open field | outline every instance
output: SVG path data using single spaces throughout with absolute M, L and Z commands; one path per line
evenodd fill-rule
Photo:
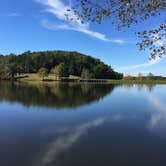
M 25 74 L 20 76 L 23 77 L 18 80 L 22 81 L 42 81 L 42 77 L 41 77 L 37 74 L 35 73 L 31 73 L 33 74 Z M 45 77 L 45 80 L 48 80 L 55 81 L 55 76 L 50 74 L 48 77 Z
M 27 74 L 21 75 L 21 78 L 17 80 L 22 81 L 43 81 L 42 76 L 41 78 L 38 74 L 34 73 L 31 73 Z M 46 77 L 45 76 L 44 81 L 58 81 L 58 79 L 54 76 L 56 75 L 50 74 L 49 73 L 48 77 Z M 78 79 L 81 77 L 70 75 L 70 77 L 68 78 L 75 80 L 73 79 Z

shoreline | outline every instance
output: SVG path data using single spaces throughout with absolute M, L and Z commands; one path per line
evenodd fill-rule
M 104 80 L 104 82 L 102 78 L 102 81 L 99 81 L 99 79 L 93 79 L 93 81 L 84 80 L 86 81 L 75 80 L 71 79 L 73 80 L 68 79 L 70 80 L 46 80 L 48 79 L 42 80 L 36 80 L 28 79 L 30 80 L 22 79 L 13 79 L 15 80 L 9 79 L 0 79 L 0 81 L 5 82 L 25 82 L 23 83 L 28 82 L 26 83 L 30 82 L 33 83 L 31 82 L 38 83 L 81 83 L 79 84 L 90 83 L 88 84 L 92 83 L 107 84 L 166 84 L 166 80 L 141 80 L 143 81 L 135 80 Z
M 0 79 L 0 81 L 4 81 L 19 82 L 24 82 L 45 83 L 88 83 L 111 84 L 166 84 L 166 79 L 147 79 L 140 80 L 134 79 L 130 80 L 122 79 L 119 80 L 115 79 L 83 79 L 79 77 L 71 75 L 68 77 L 64 77 L 57 79 L 54 75 L 50 74 L 49 73 L 48 77 L 41 78 L 38 74 L 34 73 L 25 74 L 17 76 L 12 79 L 13 78 L 6 78 Z

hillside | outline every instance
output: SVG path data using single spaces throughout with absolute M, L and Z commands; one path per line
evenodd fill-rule
M 46 68 L 50 73 L 54 67 L 63 64 L 64 67 L 65 65 L 65 72 L 67 72 L 67 75 L 73 75 L 77 76 L 88 75 L 89 73 L 89 77 L 93 78 L 102 79 L 121 79 L 123 76 L 123 74 L 115 72 L 111 67 L 105 64 L 98 59 L 77 52 L 59 51 L 54 51 L 36 52 L 32 52 L 28 51 L 19 55 L 9 54 L 11 55 L 1 55 L 0 58 L 0 73 L 1 77 L 6 72 L 12 75 L 12 72 L 19 73 L 36 73 L 42 68 Z

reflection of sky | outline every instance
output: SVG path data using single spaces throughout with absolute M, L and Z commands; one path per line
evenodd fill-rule
M 12 103 L 5 101 L 1 101 L 0 104 L 0 109 L 1 113 L 3 111 L 8 111 L 12 110 L 16 111 L 21 110 L 25 110 L 26 108 L 22 105 L 18 103 Z
M 88 121 L 86 120 L 71 127 L 72 126 L 68 126 L 60 128 L 53 128 L 49 131 L 44 131 L 45 135 L 53 134 L 54 133 L 58 133 L 58 136 L 53 139 L 52 141 L 47 144 L 43 151 L 41 151 L 38 157 L 36 158 L 38 158 L 34 165 L 41 166 L 46 166 L 53 162 L 54 163 L 54 166 L 56 166 L 55 162 L 56 163 L 60 162 L 58 160 L 59 155 L 60 155 L 65 152 L 69 149 L 75 144 L 81 140 L 82 136 L 86 134 L 88 131 L 101 126 L 104 125 L 105 122 L 117 122 L 123 119 L 124 118 L 121 114 L 117 114 L 110 117 L 99 117 L 95 119 L 92 119 Z
M 98 127 L 99 126 L 103 124 L 105 120 L 104 118 L 100 118 L 89 122 L 84 123 L 74 128 L 67 128 L 62 130 L 62 132 L 58 138 L 57 138 L 47 145 L 46 150 L 43 152 L 42 153 L 40 157 L 39 156 L 39 161 L 37 161 L 37 165 L 42 166 L 46 166 L 52 162 L 56 162 L 58 155 L 65 151 L 69 148 L 80 139 L 82 135 L 86 133 L 89 129 Z M 36 166 L 36 164 L 34 165 Z
M 152 134 L 155 135 L 163 136 L 165 132 L 166 126 L 166 105 L 164 101 L 166 96 L 165 89 L 163 86 L 155 86 L 151 92 L 144 85 L 141 89 L 137 86 L 126 87 L 119 87 L 114 90 L 111 94 L 106 96 L 101 100 L 97 102 L 77 108 L 68 110 L 66 109 L 62 109 L 58 111 L 56 108 L 39 107 L 32 107 L 34 106 L 27 107 L 19 103 L 12 103 L 5 101 L 0 102 L 0 132 L 3 133 L 2 131 L 7 127 L 5 132 L 8 138 L 12 137 L 11 130 L 15 130 L 14 134 L 15 134 L 16 139 L 20 139 L 20 132 L 26 130 L 25 137 L 29 137 L 31 135 L 32 139 L 35 138 L 44 139 L 45 137 L 49 138 L 42 147 L 39 153 L 34 154 L 34 166 L 46 166 L 57 160 L 60 155 L 69 149 L 82 139 L 83 135 L 85 135 L 88 131 L 96 128 L 97 129 L 101 126 L 108 122 L 111 128 L 112 123 L 123 127 L 123 125 L 129 126 L 129 128 L 131 124 L 133 130 L 139 129 L 145 132 L 151 131 Z M 6 126 L 2 127 L 5 123 Z
M 166 128 L 166 103 L 164 103 L 158 98 L 154 96 L 150 95 L 149 96 L 148 98 L 150 103 L 153 108 L 154 106 L 154 110 L 151 116 L 150 120 L 148 124 L 148 128 L 152 131 L 155 131 L 153 132 L 160 134 L 158 135 L 163 135 L 163 131 L 165 134 Z

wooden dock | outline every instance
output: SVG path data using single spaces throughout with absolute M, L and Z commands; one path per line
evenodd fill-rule
M 108 81 L 105 79 L 81 79 L 78 81 L 83 82 L 93 82 L 104 83 Z

